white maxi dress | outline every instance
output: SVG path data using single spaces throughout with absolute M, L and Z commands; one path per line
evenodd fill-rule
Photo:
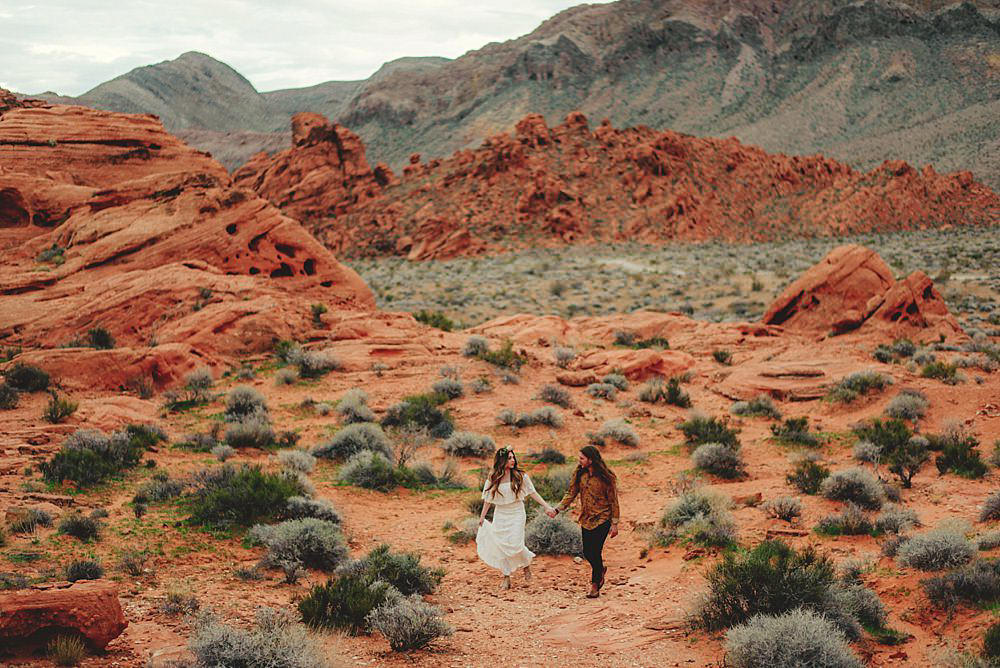
M 509 482 L 500 483 L 495 495 L 486 489 L 489 485 L 488 479 L 483 491 L 483 501 L 495 505 L 492 522 L 486 519 L 478 530 L 476 539 L 478 556 L 487 564 L 499 570 L 507 577 L 519 568 L 530 566 L 535 554 L 526 548 L 524 541 L 526 516 L 524 504 L 524 499 L 530 497 L 544 505 L 544 501 L 537 493 L 528 475 L 524 475 L 520 491 L 515 497 Z

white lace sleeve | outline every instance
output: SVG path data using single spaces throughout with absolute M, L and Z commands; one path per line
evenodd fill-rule
M 488 491 L 490 484 L 488 477 L 485 483 L 482 494 L 482 498 L 484 502 L 488 502 L 493 503 L 493 497 Z
M 522 497 L 526 499 L 531 498 L 540 504 L 545 504 L 544 500 L 537 492 L 530 477 L 526 474 L 525 474 L 522 485 Z

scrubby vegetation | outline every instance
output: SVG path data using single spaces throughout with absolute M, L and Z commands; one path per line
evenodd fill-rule
M 48 461 L 41 464 L 40 468 L 46 480 L 59 483 L 68 480 L 80 486 L 94 485 L 121 474 L 125 471 L 138 465 L 144 450 L 165 439 L 165 435 L 158 429 L 142 425 L 130 425 L 125 428 L 114 432 L 109 437 L 96 430 L 78 430 L 68 437 L 59 451 Z
M 796 461 L 792 470 L 786 477 L 787 482 L 803 493 L 813 495 L 819 492 L 823 482 L 830 476 L 830 469 L 815 457 L 800 456 Z
M 959 529 L 946 526 L 928 532 L 910 537 L 897 548 L 897 560 L 901 565 L 927 571 L 958 567 L 967 563 L 975 557 L 976 548 Z
M 217 468 L 202 470 L 193 476 L 194 489 L 188 501 L 192 522 L 220 528 L 235 526 L 249 526 L 278 516 L 286 506 L 289 498 L 303 495 L 303 487 L 298 478 L 264 471 L 258 466 L 245 465 L 238 467 L 226 464 Z
M 892 379 L 874 371 L 863 371 L 851 374 L 830 388 L 827 393 L 827 399 L 834 402 L 849 403 L 873 391 L 880 391 L 892 383 Z
M 390 407 L 381 421 L 382 427 L 394 427 L 404 429 L 426 429 L 430 435 L 436 438 L 447 438 L 454 430 L 454 422 L 449 412 L 445 409 L 438 408 L 448 399 L 444 396 L 436 393 L 408 396 L 402 401 Z
M 254 626 L 249 629 L 230 626 L 207 614 L 198 618 L 194 624 L 189 646 L 200 666 L 238 666 L 242 668 L 318 668 L 329 664 L 327 653 L 302 625 L 297 624 L 289 613 L 271 608 L 261 608 L 257 611 Z
M 775 406 L 772 399 L 767 395 L 759 395 L 748 401 L 737 401 L 732 405 L 730 410 L 732 414 L 740 416 L 752 416 L 765 417 L 780 420 L 782 416 L 780 412 Z
M 423 648 L 439 637 L 447 636 L 453 633 L 452 627 L 444 621 L 442 610 L 424 601 L 418 596 L 412 596 L 378 606 L 368 617 L 368 622 L 372 628 L 380 632 L 388 641 L 392 650 L 401 651 Z
M 343 460 L 363 451 L 375 452 L 389 459 L 393 457 L 393 449 L 388 437 L 378 424 L 363 422 L 349 424 L 340 429 L 331 439 L 314 447 L 311 452 L 314 457 Z
M 46 390 L 50 382 L 50 375 L 39 367 L 18 362 L 6 370 L 5 375 L 5 384 L 15 390 L 23 392 L 37 392 Z
M 726 635 L 727 664 L 737 668 L 762 668 L 774 666 L 807 666 L 811 668 L 860 668 L 863 664 L 854 656 L 844 634 L 824 616 L 807 609 L 795 609 L 779 615 L 756 615 L 744 623 L 731 628 Z
M 826 498 L 836 501 L 850 502 L 866 509 L 878 509 L 882 506 L 885 496 L 883 489 L 878 480 L 867 470 L 860 468 L 852 468 L 831 473 L 821 484 L 821 491 Z
M 665 509 L 660 521 L 658 531 L 654 534 L 653 541 L 662 545 L 668 545 L 676 540 L 689 541 L 706 546 L 727 547 L 735 544 L 737 536 L 736 526 L 729 511 L 729 500 L 716 493 L 700 489 L 693 489 L 680 495 L 676 501 Z
M 300 568 L 314 568 L 326 571 L 331 571 L 343 562 L 348 556 L 346 543 L 337 523 L 315 518 L 290 519 L 275 525 L 255 525 L 249 534 L 254 541 L 266 547 L 267 551 L 262 561 L 263 565 L 282 568 L 287 576 Z
M 740 453 L 740 449 L 719 443 L 705 443 L 697 447 L 692 454 L 692 460 L 696 467 L 719 477 L 732 479 L 742 477 L 746 471 L 746 465 Z
M 563 417 L 557 409 L 549 406 L 544 406 L 529 412 L 518 414 L 511 410 L 507 409 L 500 412 L 497 416 L 497 421 L 501 424 L 517 428 L 522 428 L 539 425 L 548 426 L 554 428 L 561 428 L 564 423 Z
M 685 422 L 681 423 L 678 427 L 684 435 L 687 446 L 693 448 L 706 443 L 717 443 L 734 448 L 739 448 L 738 430 L 727 426 L 725 422 L 714 417 L 709 417 L 695 413 Z
M 461 431 L 453 433 L 443 444 L 442 448 L 447 455 L 463 457 L 486 457 L 492 455 L 496 449 L 496 444 L 491 436 Z
M 650 381 L 640 389 L 639 400 L 648 403 L 656 403 L 661 402 L 683 408 L 689 408 L 693 405 L 689 394 L 682 389 L 680 379 L 676 377 L 670 377 L 665 385 L 660 379 L 654 379 Z
M 802 511 L 802 504 L 800 500 L 794 497 L 779 497 L 764 503 L 763 508 L 766 513 L 772 517 L 786 521 L 791 521 L 800 516 Z
M 623 419 L 619 418 L 606 421 L 596 433 L 588 435 L 590 442 L 599 445 L 603 445 L 608 441 L 614 441 L 626 446 L 635 447 L 639 445 L 639 439 L 638 435 L 632 427 Z
M 940 474 L 953 473 L 966 478 L 980 478 L 984 476 L 988 469 L 978 449 L 979 441 L 973 433 L 962 424 L 952 424 L 945 429 L 942 434 L 929 436 L 927 440 L 931 449 L 941 451 L 935 460 L 935 464 Z
M 809 422 L 807 417 L 786 418 L 782 424 L 771 425 L 770 429 L 774 438 L 782 443 L 800 445 L 811 447 L 819 445 L 820 441 L 818 437 L 809 431 Z
M 579 527 L 574 522 L 564 515 L 560 514 L 554 518 L 550 518 L 543 513 L 539 513 L 525 526 L 525 545 L 528 549 L 537 554 L 562 554 L 577 555 L 582 554 L 582 541 Z

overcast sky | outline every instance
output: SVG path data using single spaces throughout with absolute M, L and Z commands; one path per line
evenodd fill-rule
M 0 0 L 0 86 L 24 93 L 51 91 L 74 96 L 135 67 L 175 58 L 185 51 L 202 51 L 234 67 L 261 91 L 310 85 L 330 80 L 364 79 L 384 62 L 403 56 L 457 56 L 491 42 L 514 38 L 532 31 L 542 21 L 561 10 L 581 3 L 573 0 L 273 0 L 38 0 Z

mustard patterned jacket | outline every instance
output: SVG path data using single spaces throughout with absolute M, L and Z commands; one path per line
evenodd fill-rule
M 579 496 L 580 501 L 579 516 L 579 523 L 583 528 L 591 530 L 609 520 L 616 525 L 619 520 L 619 507 L 617 491 L 615 484 L 608 485 L 601 478 L 585 470 L 577 483 L 575 477 L 568 490 L 558 506 L 560 512 L 565 511 L 572 503 L 575 498 Z

